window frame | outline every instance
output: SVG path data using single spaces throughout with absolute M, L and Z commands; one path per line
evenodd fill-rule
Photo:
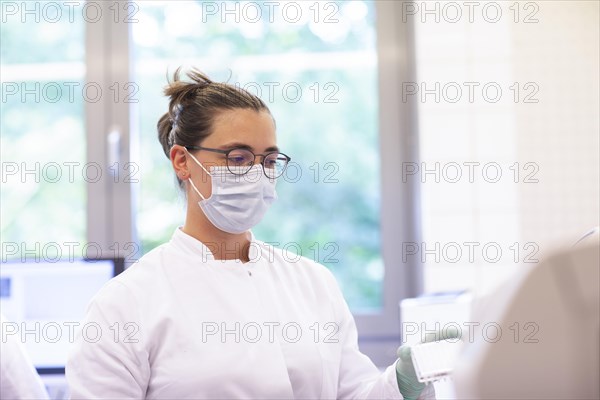
M 120 98 L 116 102 L 107 89 L 99 102 L 85 102 L 85 126 L 87 134 L 87 162 L 100 164 L 105 178 L 96 183 L 87 182 L 87 242 L 97 244 L 102 250 L 102 256 L 126 257 L 126 267 L 134 258 L 131 249 L 139 248 L 135 237 L 133 208 L 134 188 L 123 176 L 127 166 L 132 162 L 131 151 L 133 143 L 131 139 L 132 125 L 136 122 L 131 117 L 135 110 Z M 120 21 L 114 22 L 112 18 L 106 17 L 98 21 L 85 23 L 86 69 L 86 83 L 98 83 L 100 87 L 108 89 L 115 83 L 121 86 L 130 81 L 130 49 L 131 33 L 130 24 Z M 116 2 L 100 2 L 96 6 L 101 8 L 102 15 L 110 16 L 115 3 L 119 3 L 119 7 L 127 7 L 127 2 L 120 0 Z

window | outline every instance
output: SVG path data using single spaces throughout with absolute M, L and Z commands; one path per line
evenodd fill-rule
M 59 15 L 68 13 L 67 6 L 58 2 L 45 9 L 41 3 L 26 3 L 8 2 L 2 4 L 1 45 L 1 77 L 2 93 L 0 119 L 1 140 L 0 152 L 2 161 L 1 222 L 2 258 L 59 259 L 72 254 L 81 258 L 86 237 L 86 183 L 96 180 L 98 169 L 85 163 L 86 145 L 84 107 L 86 102 L 97 100 L 93 86 L 86 92 L 85 79 L 84 19 L 80 15 L 71 19 L 55 19 Z

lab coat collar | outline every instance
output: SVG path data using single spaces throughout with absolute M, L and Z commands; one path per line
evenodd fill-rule
M 199 257 L 204 261 L 217 261 L 225 263 L 231 262 L 234 263 L 239 264 L 240 260 L 215 260 L 212 252 L 209 247 L 202 242 L 182 231 L 181 227 L 177 227 L 169 243 L 185 253 L 194 257 Z M 260 258 L 260 254 L 257 254 L 256 249 L 262 248 L 261 243 L 257 241 L 252 231 L 249 231 L 250 235 L 250 252 L 249 250 L 250 263 L 253 263 L 255 258 Z

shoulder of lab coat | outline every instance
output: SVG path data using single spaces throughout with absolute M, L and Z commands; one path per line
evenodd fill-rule
M 48 395 L 44 387 L 42 382 L 19 340 L 19 335 L 4 335 L 0 341 L 0 399 L 48 399 Z M 0 314 L 0 322 L 2 325 L 10 323 Z M 1 332 L 5 332 L 4 326 Z
M 147 387 L 151 372 L 147 350 L 145 346 L 144 319 L 141 305 L 145 303 L 138 290 L 133 290 L 127 283 L 137 275 L 144 275 L 152 272 L 156 257 L 161 254 L 163 245 L 150 252 L 128 269 L 105 284 L 88 305 L 87 313 L 69 353 L 65 371 L 72 399 L 113 398 L 145 398 Z

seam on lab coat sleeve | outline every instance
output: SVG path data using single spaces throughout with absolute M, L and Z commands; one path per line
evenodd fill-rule
M 124 283 L 113 280 L 103 287 L 90 304 L 82 327 L 87 325 L 99 327 L 100 335 L 97 341 L 84 339 L 80 330 L 67 362 L 66 373 L 73 398 L 143 398 L 146 392 L 150 371 L 147 354 L 143 348 L 144 338 L 143 323 L 139 314 L 139 304 Z M 123 325 L 132 321 L 139 329 L 139 335 L 125 340 L 126 331 Z M 132 343 L 130 339 L 137 340 L 137 343 Z

